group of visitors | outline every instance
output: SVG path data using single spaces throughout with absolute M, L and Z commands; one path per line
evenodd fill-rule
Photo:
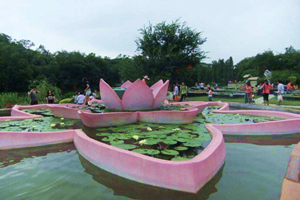
M 35 105 L 39 103 L 38 102 L 37 93 L 42 93 L 36 88 L 32 88 L 28 93 L 28 94 L 30 98 L 30 103 L 31 105 Z M 49 90 L 46 95 L 45 99 L 46 99 L 48 104 L 54 104 L 55 100 L 54 92 Z
M 181 85 L 180 85 L 176 83 L 176 85 L 174 82 L 173 87 L 173 100 L 176 101 L 184 101 L 186 98 L 188 94 L 188 88 L 183 81 Z
M 206 90 L 204 89 L 208 90 L 208 88 L 212 88 L 208 83 L 205 89 L 205 84 L 202 80 L 202 82 L 196 82 L 195 85 L 197 87 L 201 89 L 202 90 Z M 214 81 L 214 86 L 213 87 L 215 90 L 219 88 L 218 84 L 215 82 Z

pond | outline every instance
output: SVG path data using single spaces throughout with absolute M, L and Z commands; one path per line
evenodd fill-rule
M 196 194 L 191 194 L 153 187 L 128 180 L 100 169 L 80 156 L 73 143 L 31 148 L 11 150 L 0 150 L 0 191 L 2 199 L 233 199 L 252 199 L 279 199 L 282 181 L 285 174 L 292 149 L 300 140 L 300 134 L 294 134 L 286 140 L 278 139 L 274 146 L 274 138 L 267 136 L 254 137 L 246 143 L 242 143 L 237 139 L 232 140 L 226 136 L 226 156 L 225 163 L 217 175 Z M 255 123 L 270 120 L 279 120 L 276 118 L 259 116 L 216 114 L 211 112 L 218 107 L 207 107 L 195 120 L 194 125 L 186 125 L 187 127 L 194 126 L 203 133 L 208 134 L 203 125 L 207 123 L 227 124 L 232 123 Z M 43 117 L 43 127 L 49 129 L 82 127 L 85 132 L 91 137 L 101 141 L 104 137 L 96 134 L 108 132 L 107 130 L 84 128 L 81 121 L 48 117 Z M 137 123 L 139 124 L 117 127 L 121 130 L 135 126 L 141 127 L 132 134 L 148 133 L 147 128 L 152 126 L 152 132 L 160 125 L 154 126 L 150 124 Z M 163 125 L 165 130 L 172 130 L 178 128 L 185 130 L 184 125 Z M 31 128 L 35 126 L 32 131 L 41 131 L 37 120 L 29 123 Z M 26 120 L 18 122 L 10 121 L 1 123 L 2 131 L 6 129 L 8 124 L 22 123 Z M 169 155 L 160 155 L 159 158 L 172 159 Z M 210 141 L 206 140 L 206 144 L 202 141 L 203 149 Z M 18 126 L 8 126 L 10 130 Z M 197 148 L 198 153 L 202 150 Z M 181 154 L 180 158 L 186 156 Z M 156 157 L 158 155 L 148 155 Z M 139 138 L 140 141 L 145 138 Z M 19 126 L 27 126 L 25 124 Z
M 87 161 L 78 154 L 73 144 L 66 144 L 43 147 L 14 150 L 0 150 L 0 190 L 2 199 L 67 199 L 73 200 L 90 199 L 191 199 L 229 199 L 233 200 L 238 199 L 248 200 L 259 199 L 279 199 L 282 181 L 287 169 L 287 165 L 291 151 L 295 145 L 261 145 L 230 143 L 226 143 L 227 150 L 225 163 L 223 167 L 215 177 L 203 188 L 196 194 L 190 194 L 152 187 L 128 180 L 109 173 L 100 169 Z

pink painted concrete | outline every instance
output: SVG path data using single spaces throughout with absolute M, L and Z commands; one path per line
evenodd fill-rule
M 167 99 L 167 95 L 169 83 L 169 80 L 167 80 L 161 87 L 154 92 L 153 90 L 154 100 L 154 102 L 152 108 L 159 108 L 163 105 L 165 100 Z
M 298 143 L 293 149 L 290 156 L 290 160 L 288 164 L 288 169 L 285 177 L 283 181 L 282 187 L 280 200 L 299 200 L 300 196 L 300 148 L 300 143 Z
M 79 111 L 78 112 L 78 113 L 81 119 L 85 126 L 90 127 L 102 127 L 115 126 L 127 124 L 131 124 L 137 121 L 138 119 L 138 112 L 121 112 L 101 113 L 86 113 Z
M 156 95 L 159 91 L 159 89 L 163 86 L 163 82 L 164 81 L 160 80 L 154 84 L 150 87 L 151 92 L 152 90 L 153 96 L 157 96 Z
M 128 110 L 143 110 L 147 109 L 152 108 L 154 100 L 153 94 L 152 93 L 148 86 L 145 84 L 139 79 L 138 79 L 126 89 L 123 95 L 122 100 L 123 109 Z
M 90 113 L 92 112 L 89 110 L 82 110 L 74 108 L 72 107 L 77 106 L 83 106 L 81 105 L 76 104 L 62 105 L 64 104 L 59 105 L 55 104 L 50 104 L 52 105 L 48 105 L 48 107 L 51 111 L 52 113 L 55 117 L 59 117 L 73 119 L 80 119 L 78 112 L 79 110 L 83 112 Z
M 203 111 L 205 107 L 209 106 L 210 105 L 206 102 L 200 101 L 189 101 L 185 102 L 176 102 L 168 103 L 166 104 L 175 105 L 183 105 L 187 104 L 192 105 L 188 108 L 197 108 L 198 110 L 198 114 Z
M 103 103 L 110 109 L 128 110 L 143 110 L 157 108 L 163 104 L 167 97 L 167 93 L 169 81 L 164 84 L 162 80 L 161 80 L 156 83 L 150 88 L 139 79 L 138 79 L 133 83 L 129 85 L 125 91 L 121 100 L 112 88 L 102 79 L 100 79 L 100 90 L 102 98 Z
M 224 135 L 267 135 L 272 134 L 277 135 L 275 134 L 294 133 L 299 133 L 300 131 L 300 118 L 296 118 L 298 119 L 291 119 L 275 121 L 270 121 L 258 123 L 246 124 L 219 124 L 213 125 L 220 130 L 221 130 Z
M 190 108 L 189 110 L 185 111 L 153 111 L 145 112 L 139 111 L 139 121 L 142 122 L 156 123 L 163 124 L 187 124 L 192 123 L 194 119 L 197 115 L 198 113 L 198 109 L 194 108 Z
M 221 132 L 209 125 L 208 128 L 212 135 L 212 141 L 201 154 L 188 161 L 172 161 L 157 159 L 130 151 L 124 150 L 99 142 L 88 137 L 87 135 L 78 129 L 74 138 L 74 143 L 80 154 L 95 165 L 114 174 L 139 182 L 159 187 L 195 193 L 207 182 L 214 176 L 224 163 L 225 155 L 225 144 Z
M 102 101 L 104 102 L 105 106 L 107 106 L 109 108 L 114 108 L 119 110 L 123 110 L 122 104 L 120 99 L 114 90 L 102 79 L 100 79 L 100 89 Z
M 132 82 L 128 80 L 119 87 L 123 88 L 128 88 L 132 83 Z
M 73 139 L 75 131 L 73 130 L 66 130 L 68 131 L 47 132 L 6 132 L 0 131 L 0 149 L 5 149 L 20 148 L 38 146 L 48 145 L 53 144 L 71 142 L 73 141 Z
M 1 117 L 0 118 L 0 122 L 3 122 L 7 120 L 13 121 L 17 120 L 32 119 L 37 118 L 41 118 L 44 116 L 38 115 L 36 115 L 25 112 L 19 109 L 25 109 L 29 107 L 27 106 L 23 106 L 15 105 L 11 110 L 11 116 Z M 44 107 L 42 108 L 45 108 L 45 105 L 40 105 Z M 37 106 L 34 107 L 37 108 Z

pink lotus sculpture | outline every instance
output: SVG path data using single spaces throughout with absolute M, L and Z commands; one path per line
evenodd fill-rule
M 126 81 L 126 85 L 127 89 L 125 91 L 121 100 L 114 90 L 102 79 L 100 79 L 100 85 L 99 83 L 100 88 L 101 96 L 103 102 L 107 107 L 111 109 L 122 110 L 142 110 L 153 109 L 161 107 L 167 97 L 167 94 L 169 82 L 168 79 L 165 83 L 161 80 L 150 87 L 144 83 L 139 79 L 132 83 L 130 81 Z

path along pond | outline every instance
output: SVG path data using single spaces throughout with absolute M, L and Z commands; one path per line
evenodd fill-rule
M 214 178 L 196 194 L 191 194 L 153 187 L 137 183 L 117 176 L 100 169 L 81 157 L 72 143 L 31 148 L 0 151 L 0 192 L 3 199 L 130 199 L 279 199 L 282 181 L 286 171 L 291 151 L 300 138 L 299 134 L 291 134 L 277 140 L 269 136 L 250 137 L 245 140 L 240 140 L 244 143 L 238 143 L 240 138 L 225 136 L 227 150 L 225 164 Z M 205 148 L 210 141 L 210 137 L 204 126 L 207 123 L 222 124 L 253 123 L 271 120 L 280 120 L 278 118 L 242 115 L 219 114 L 211 113 L 217 107 L 207 107 L 195 120 L 192 125 L 157 125 L 141 123 L 113 128 L 93 129 L 84 127 L 80 120 L 63 119 L 51 117 L 51 113 L 46 111 L 47 117 L 36 120 L 11 121 L 0 123 L 0 130 L 49 131 L 57 129 L 82 128 L 88 136 L 102 142 L 162 159 L 189 159 L 198 154 Z M 191 136 L 187 137 L 181 137 L 182 133 Z M 118 137 L 109 137 L 116 134 Z M 150 135 L 155 137 L 146 136 Z

